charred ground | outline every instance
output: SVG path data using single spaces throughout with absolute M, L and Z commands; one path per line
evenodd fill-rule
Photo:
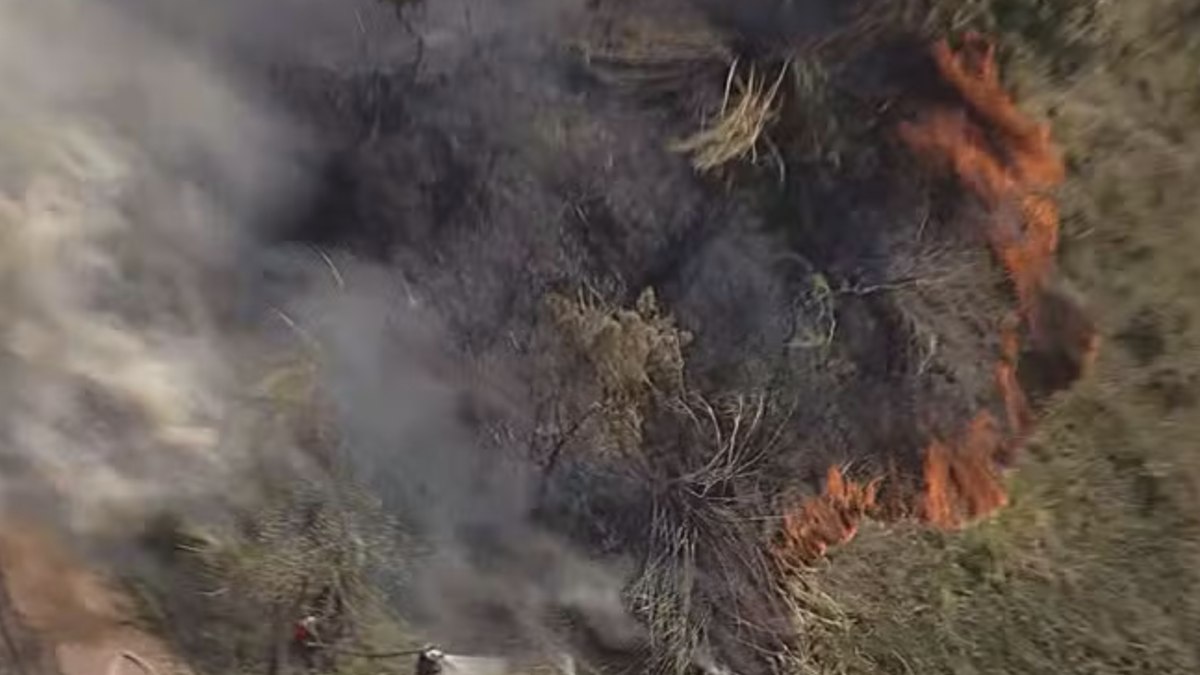
M 454 359 L 505 372 L 509 395 L 530 405 L 517 416 L 485 406 L 471 414 L 480 435 L 517 442 L 541 474 L 537 512 L 576 545 L 616 560 L 630 558 L 643 576 L 629 588 L 635 613 L 650 627 L 650 659 L 673 672 L 711 658 L 746 672 L 778 668 L 790 644 L 791 609 L 767 546 L 784 513 L 822 486 L 829 466 L 846 466 L 863 483 L 887 474 L 879 509 L 896 515 L 916 513 L 925 448 L 932 438 L 956 439 L 979 408 L 1002 408 L 991 370 L 1013 294 L 987 252 L 985 208 L 953 177 L 926 170 L 896 135 L 897 125 L 931 106 L 959 101 L 960 93 L 943 81 L 928 47 L 939 26 L 900 21 L 870 3 L 810 20 L 775 7 L 726 8 L 685 3 L 634 8 L 601 2 L 544 36 L 499 30 L 472 43 L 471 56 L 440 63 L 435 49 L 407 70 L 354 77 L 315 72 L 284 72 L 276 84 L 331 148 L 312 213 L 293 234 L 302 241 L 378 260 L 398 273 L 447 325 Z M 735 108 L 730 96 L 765 116 L 749 140 L 714 135 L 674 144 Z M 732 146 L 726 162 L 690 163 L 721 142 Z

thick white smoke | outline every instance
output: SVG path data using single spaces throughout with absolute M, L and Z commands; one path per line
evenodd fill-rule
M 0 485 L 3 508 L 55 505 L 73 526 L 93 526 L 114 509 L 144 506 L 160 497 L 212 491 L 242 459 L 222 432 L 230 417 L 235 379 L 226 316 L 240 254 L 254 238 L 253 225 L 271 212 L 290 187 L 295 133 L 237 89 L 201 55 L 180 48 L 110 2 L 89 0 L 0 0 L 0 255 L 0 457 L 5 467 Z

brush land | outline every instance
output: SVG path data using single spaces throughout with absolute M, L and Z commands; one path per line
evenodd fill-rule
M 455 499 L 478 498 L 494 511 L 460 523 L 470 544 L 460 570 L 432 554 L 418 512 L 430 493 L 379 490 L 423 473 L 438 454 L 357 458 L 322 385 L 317 349 L 279 357 L 255 384 L 250 425 L 268 441 L 296 445 L 320 471 L 320 480 L 295 481 L 264 467 L 258 504 L 241 506 L 222 528 L 166 512 L 139 535 L 140 563 L 120 570 L 120 623 L 202 675 L 302 671 L 288 642 L 297 616 L 323 616 L 325 650 L 309 669 L 349 675 L 411 672 L 411 661 L 369 655 L 418 647 L 435 635 L 466 655 L 518 655 L 516 670 L 536 672 L 555 651 L 575 650 L 580 672 L 847 674 L 1200 673 L 1200 257 L 1200 86 L 1200 8 L 1191 0 L 864 0 L 845 16 L 823 4 L 762 3 L 788 19 L 770 23 L 732 3 L 697 1 L 679 13 L 598 0 L 596 21 L 573 35 L 553 66 L 497 37 L 486 60 L 460 57 L 435 76 L 439 45 L 420 43 L 411 70 L 350 76 L 311 69 L 280 73 L 274 94 L 304 115 L 331 150 L 318 195 L 284 237 L 318 251 L 340 288 L 356 282 L 337 265 L 357 257 L 399 270 L 410 305 L 427 305 L 447 332 L 445 361 L 419 365 L 482 393 L 447 404 L 495 458 L 511 448 L 541 482 L 529 510 L 537 527 L 502 520 L 509 493 L 499 459 L 469 463 L 473 484 L 450 468 L 427 471 Z M 932 527 L 922 491 L 931 439 L 956 437 L 977 410 L 1002 410 L 992 370 L 1016 291 L 979 236 L 955 227 L 987 211 L 963 184 L 918 167 L 894 132 L 897 121 L 966 96 L 936 79 L 927 46 L 978 32 L 993 38 L 1003 83 L 1022 111 L 1047 124 L 1064 157 L 1066 179 L 1052 190 L 1062 216 L 1056 257 L 1062 292 L 1085 308 L 1099 335 L 1098 357 L 1071 386 L 1030 387 L 1038 423 L 1003 476 L 984 466 L 985 506 L 951 504 L 950 528 Z M 628 574 L 619 600 L 639 627 L 632 638 L 572 594 L 577 554 Z M 50 658 L 10 605 L 22 599 L 0 592 L 0 623 L 30 664 Z M 422 2 L 401 0 L 395 14 L 411 30 Z M 356 391 L 359 402 L 388 400 L 383 386 Z M 425 334 L 382 354 L 401 359 Z

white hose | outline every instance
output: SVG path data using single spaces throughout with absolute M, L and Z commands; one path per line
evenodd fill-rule
M 160 675 L 152 666 L 139 656 L 132 652 L 126 651 L 122 651 L 114 657 L 107 671 L 107 675 L 119 675 L 121 663 L 125 660 L 131 661 L 148 675 Z

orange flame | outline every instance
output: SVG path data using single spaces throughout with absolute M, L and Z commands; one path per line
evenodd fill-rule
M 1016 207 L 1020 220 L 1010 226 L 997 218 L 985 230 L 989 243 L 1014 285 L 1022 317 L 1031 323 L 1037 323 L 1038 297 L 1050 277 L 1058 244 L 1059 216 L 1056 204 L 1044 193 L 1060 184 L 1066 175 L 1063 160 L 1051 140 L 1048 126 L 1034 122 L 1020 112 L 1001 84 L 996 67 L 994 46 L 973 35 L 968 38 L 961 52 L 954 52 L 946 42 L 937 43 L 932 52 L 942 78 L 956 89 L 966 107 L 933 109 L 918 121 L 901 125 L 900 137 L 919 156 L 951 168 L 956 176 L 994 212 L 1009 206 Z
M 1052 305 L 1063 300 L 1049 290 L 1059 235 L 1059 212 L 1048 192 L 1065 180 L 1065 164 L 1051 140 L 1049 126 L 1035 122 L 1021 112 L 1000 82 L 993 45 L 972 34 L 957 52 L 944 40 L 933 47 L 932 56 L 942 79 L 958 93 L 960 104 L 935 108 L 899 128 L 900 137 L 913 152 L 933 165 L 949 169 L 983 204 L 990 214 L 983 227 L 987 242 L 1012 283 L 1018 309 L 1002 321 L 999 358 L 993 372 L 1004 415 L 1003 425 L 990 411 L 979 411 L 952 445 L 935 438 L 923 450 L 922 489 L 910 507 L 901 510 L 939 527 L 956 528 L 1008 504 L 1000 468 L 1010 463 L 1032 428 L 1033 413 L 1016 374 L 1023 330 L 1035 338 L 1036 348 L 1067 352 L 1081 370 L 1093 359 L 1098 343 L 1093 326 L 1075 305 Z M 811 562 L 830 546 L 850 540 L 863 516 L 889 517 L 875 506 L 878 480 L 865 487 L 845 480 L 837 469 L 831 469 L 824 494 L 804 502 L 785 516 L 782 533 L 774 551 L 784 565 Z
M 917 512 L 922 518 L 938 526 L 954 528 L 1003 506 L 1008 501 L 996 470 L 1009 461 L 1030 430 L 1032 417 L 1026 396 L 1016 377 L 1021 323 L 1034 332 L 1041 323 L 1043 298 L 1053 270 L 1059 235 L 1059 214 L 1055 202 L 1045 193 L 1065 180 L 1063 159 L 1051 141 L 1049 128 L 1024 116 L 1000 82 L 993 45 L 976 36 L 969 36 L 958 53 L 944 41 L 935 45 L 932 56 L 943 79 L 957 91 L 964 105 L 961 109 L 939 108 L 900 128 L 901 139 L 919 156 L 951 170 L 983 203 L 992 214 L 985 224 L 985 234 L 994 254 L 1009 275 L 1017 300 L 1017 312 L 1005 320 L 995 378 L 1004 408 L 1007 428 L 1003 431 L 991 413 L 979 412 L 954 447 L 935 440 L 924 450 L 924 489 Z M 1018 220 L 1002 217 L 1005 208 L 1015 204 Z
M 996 384 L 1001 396 L 1006 416 L 1006 422 L 1011 433 L 1019 437 L 1025 436 L 1032 426 L 1032 414 L 1027 397 L 1017 378 L 1017 366 L 1020 348 L 1020 337 L 1018 332 L 1019 316 L 1011 314 L 1002 330 L 1001 341 L 1001 357 L 994 369 Z
M 926 448 L 923 465 L 924 491 L 920 499 L 918 514 L 921 518 L 939 527 L 956 528 L 972 519 L 985 515 L 1007 504 L 1007 496 L 997 470 L 996 458 L 1004 449 L 1008 442 L 994 417 L 986 412 L 981 412 L 971 421 L 965 434 L 953 448 L 935 440 Z
M 806 564 L 822 557 L 830 547 L 846 543 L 856 535 L 860 521 L 875 508 L 879 480 L 861 484 L 845 478 L 840 468 L 832 465 L 827 472 L 825 488 L 820 496 L 804 501 L 799 507 L 784 516 L 782 526 L 773 548 L 777 559 L 785 565 Z

